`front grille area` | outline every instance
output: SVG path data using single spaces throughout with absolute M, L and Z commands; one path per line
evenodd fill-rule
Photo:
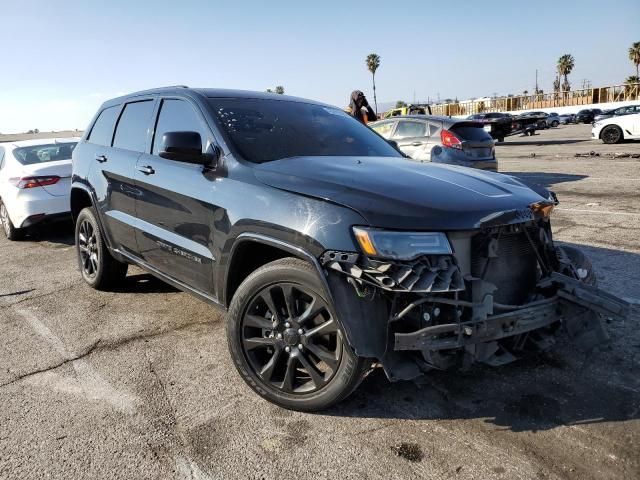
M 495 285 L 497 289 L 494 293 L 494 302 L 510 304 L 521 304 L 527 301 L 528 296 L 534 291 L 537 280 L 537 261 L 535 252 L 524 231 L 496 235 L 478 234 L 472 238 L 471 272 L 474 277 L 482 278 Z M 530 238 L 536 238 L 535 227 L 529 227 Z
M 459 291 L 465 288 L 462 274 L 454 258 L 449 255 L 423 255 L 411 261 L 376 260 L 363 258 L 358 261 L 358 255 L 346 252 L 327 251 L 321 258 L 322 264 L 334 270 L 345 273 L 354 278 L 364 280 L 385 290 L 400 292 L 442 292 Z

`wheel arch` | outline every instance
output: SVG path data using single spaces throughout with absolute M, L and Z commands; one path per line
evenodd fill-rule
M 315 256 L 302 248 L 278 239 L 258 234 L 242 233 L 232 247 L 224 285 L 225 290 L 223 294 L 225 308 L 229 308 L 230 303 L 237 288 L 250 273 L 261 266 L 279 258 L 294 257 L 306 261 L 312 265 L 322 284 L 327 299 L 335 310 L 338 322 L 346 335 L 346 340 L 359 356 L 380 359 L 385 357 L 387 338 L 386 333 L 388 313 L 386 304 L 381 296 L 365 301 L 356 296 L 351 286 L 346 282 L 345 278 L 334 273 L 326 273 Z M 273 255 L 281 255 L 270 258 L 257 257 L 260 261 L 252 265 L 256 268 L 238 268 L 240 259 L 246 263 L 248 250 L 243 249 L 258 246 L 258 250 L 253 250 L 254 254 L 267 247 Z
M 90 207 L 94 206 L 93 201 L 91 195 L 87 189 L 83 187 L 77 186 L 72 186 L 70 196 L 70 209 L 74 224 L 80 212 L 83 208 Z
M 294 257 L 306 261 L 312 265 L 316 271 L 330 300 L 331 300 L 331 292 L 328 286 L 325 274 L 317 259 L 310 253 L 298 246 L 279 239 L 260 234 L 242 233 L 236 239 L 230 251 L 229 259 L 224 278 L 224 289 L 222 297 L 225 307 L 228 308 L 237 289 L 247 276 L 260 267 L 275 260 L 287 257 Z
M 93 207 L 95 211 L 98 224 L 100 231 L 108 249 L 115 258 L 122 262 L 127 261 L 118 253 L 113 251 L 112 246 L 111 239 L 107 233 L 103 223 L 95 197 L 94 192 L 87 185 L 80 183 L 73 183 L 71 188 L 70 197 L 70 205 L 73 222 L 75 223 L 80 212 L 87 207 Z

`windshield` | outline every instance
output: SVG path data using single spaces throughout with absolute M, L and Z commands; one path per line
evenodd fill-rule
M 244 98 L 210 98 L 209 100 L 222 131 L 232 148 L 248 161 L 260 163 L 287 158 L 303 156 L 376 156 L 399 157 L 399 153 L 382 138 L 367 127 L 337 108 L 299 102 L 276 100 Z
M 13 151 L 13 154 L 17 161 L 23 165 L 26 165 L 71 159 L 73 150 L 77 144 L 77 142 L 64 142 L 66 143 L 45 144 L 18 148 Z

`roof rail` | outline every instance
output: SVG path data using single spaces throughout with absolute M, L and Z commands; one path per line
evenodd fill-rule
M 149 89 L 142 90 L 133 92 L 129 94 L 123 95 L 123 97 L 131 96 L 135 95 L 146 94 L 156 92 L 160 92 L 164 90 L 176 88 L 181 88 L 188 89 L 189 87 L 185 85 L 172 85 L 170 86 L 156 87 Z

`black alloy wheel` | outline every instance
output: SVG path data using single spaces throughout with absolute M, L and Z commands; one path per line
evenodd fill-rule
M 253 272 L 242 282 L 233 295 L 227 316 L 227 337 L 230 353 L 235 366 L 245 382 L 258 394 L 269 401 L 284 408 L 308 412 L 322 410 L 344 399 L 355 390 L 370 368 L 373 360 L 357 356 L 347 341 L 319 274 L 311 264 L 296 258 L 284 258 L 264 265 Z
M 120 262 L 113 257 L 105 244 L 93 208 L 87 207 L 80 212 L 76 221 L 75 240 L 78 262 L 83 278 L 91 287 L 101 290 L 108 290 L 124 280 L 128 269 L 128 264 Z
M 335 374 L 340 361 L 342 342 L 341 335 L 325 301 L 313 292 L 301 285 L 290 283 L 279 283 L 265 288 L 257 294 L 249 304 L 242 320 L 241 330 L 243 350 L 248 362 L 264 383 L 275 389 L 289 394 L 310 393 L 322 389 Z
M 605 144 L 614 144 L 618 143 L 622 140 L 623 136 L 622 132 L 620 128 L 614 125 L 610 125 L 603 128 L 601 134 L 601 138 Z
M 95 228 L 88 219 L 83 219 L 80 223 L 78 229 L 78 237 L 77 242 L 80 260 L 80 265 L 85 276 L 91 279 L 95 278 L 98 272 L 98 263 L 100 260 Z

